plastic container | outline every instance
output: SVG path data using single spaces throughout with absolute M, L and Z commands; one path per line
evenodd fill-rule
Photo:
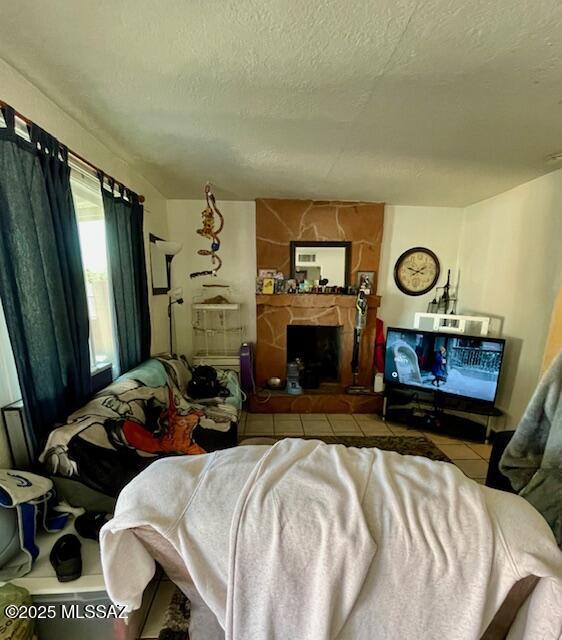
M 287 376 L 286 393 L 293 395 L 299 395 L 303 393 L 303 391 L 299 380 L 300 376 L 300 372 L 298 363 L 294 362 L 290 362 L 287 366 Z

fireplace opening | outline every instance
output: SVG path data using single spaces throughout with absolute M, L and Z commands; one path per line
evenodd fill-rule
M 341 326 L 293 325 L 287 325 L 287 362 L 293 362 L 298 360 L 301 364 L 301 371 L 300 382 L 302 387 L 306 389 L 318 388 L 322 382 L 339 382 L 340 358 L 340 342 Z

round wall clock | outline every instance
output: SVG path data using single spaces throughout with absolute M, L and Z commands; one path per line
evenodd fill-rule
M 440 265 L 437 256 L 429 249 L 422 247 L 414 247 L 404 252 L 398 259 L 395 265 L 394 272 L 394 278 L 397 286 L 403 293 L 413 296 L 423 295 L 432 289 L 437 282 L 440 272 Z

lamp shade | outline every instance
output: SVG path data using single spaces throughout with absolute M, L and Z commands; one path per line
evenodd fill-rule
M 182 244 L 176 242 L 157 240 L 155 243 L 158 250 L 164 254 L 168 256 L 174 256 L 178 254 L 182 249 Z

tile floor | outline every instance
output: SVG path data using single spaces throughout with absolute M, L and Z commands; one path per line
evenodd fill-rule
M 378 414 L 247 414 L 243 412 L 239 426 L 239 438 L 277 436 L 320 435 L 379 436 L 389 435 L 412 436 L 424 435 L 434 442 L 466 475 L 482 483 L 486 476 L 491 445 L 440 435 L 429 432 L 423 433 L 392 422 L 384 422 Z
M 473 442 L 435 434 L 429 432 L 423 433 L 395 423 L 383 422 L 379 415 L 370 414 L 247 414 L 243 412 L 239 426 L 239 438 L 277 436 L 322 435 L 376 436 L 383 435 L 415 436 L 424 435 L 430 439 L 468 476 L 481 483 L 485 480 L 491 448 L 491 445 Z M 173 585 L 164 579 L 152 606 L 141 637 L 148 640 L 158 637 L 158 630 L 162 628 L 165 612 L 173 590 Z

